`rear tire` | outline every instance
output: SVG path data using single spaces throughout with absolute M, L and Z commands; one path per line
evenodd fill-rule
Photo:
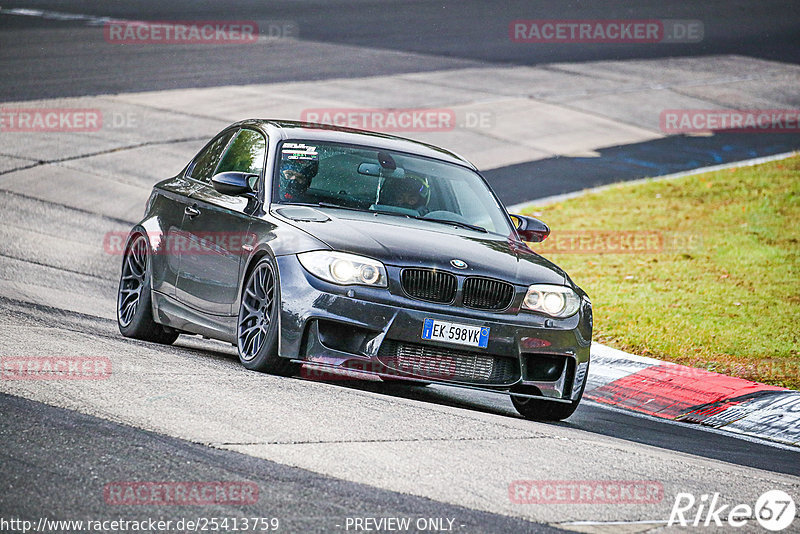
M 248 369 L 283 376 L 290 376 L 298 371 L 299 366 L 279 356 L 277 351 L 278 339 L 278 315 L 280 308 L 280 292 L 277 268 L 273 259 L 269 256 L 264 256 L 253 269 L 247 278 L 241 298 L 237 327 L 237 346 L 240 362 Z
M 123 336 L 168 345 L 173 343 L 180 336 L 178 332 L 155 322 L 152 313 L 151 276 L 151 264 L 149 252 L 149 246 L 145 237 L 139 234 L 132 239 L 124 257 L 117 302 L 117 317 L 119 330 Z

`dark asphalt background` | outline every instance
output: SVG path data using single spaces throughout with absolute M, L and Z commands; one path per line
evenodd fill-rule
M 213 86 L 371 76 L 461 68 L 605 60 L 734 54 L 800 64 L 800 3 L 792 1 L 745 1 L 665 2 L 650 0 L 635 3 L 616 1 L 598 3 L 551 0 L 542 2 L 348 0 L 344 1 L 261 1 L 213 2 L 173 1 L 108 2 L 36 0 L 1 4 L 0 23 L 0 101 Z M 601 150 L 599 158 L 556 157 L 492 170 L 484 173 L 504 202 L 512 203 L 618 181 L 661 175 L 704 166 L 775 154 L 800 149 L 800 134 L 723 133 L 708 138 L 680 136 Z M 4 14 L 17 8 L 136 20 L 253 20 L 266 32 L 272 23 L 292 22 L 301 41 L 274 40 L 246 45 L 123 46 L 104 42 L 102 22 L 89 18 L 74 20 Z M 507 28 L 513 19 L 659 19 L 700 20 L 705 31 L 702 42 L 687 44 L 519 44 L 510 41 Z M 530 190 L 520 191 L 520 175 Z
M 255 20 L 262 28 L 275 21 L 297 22 L 300 39 L 307 43 L 300 51 L 279 41 L 240 46 L 120 46 L 104 42 L 101 26 L 87 26 L 85 21 L 65 21 L 19 16 L 0 16 L 0 101 L 165 89 L 380 75 L 472 66 L 506 64 L 529 65 L 559 62 L 736 54 L 793 63 L 800 62 L 800 3 L 793 1 L 722 0 L 698 2 L 664 2 L 660 0 L 584 2 L 558 0 L 530 1 L 333 0 L 202 2 L 188 0 L 121 2 L 3 1 L 3 10 L 18 7 L 139 20 Z M 509 22 L 518 19 L 686 19 L 703 21 L 703 42 L 690 44 L 514 44 L 508 37 Z
M 507 166 L 482 172 L 506 206 L 516 204 L 522 199 L 533 199 L 578 191 L 588 188 L 617 182 L 665 175 L 689 170 L 789 152 L 800 148 L 800 134 L 776 133 L 718 133 L 708 137 L 676 135 L 645 142 L 598 149 L 599 157 L 554 157 Z
M 719 54 L 737 54 L 793 63 L 800 63 L 800 3 L 792 1 L 640 2 L 508 2 L 358 1 L 206 2 L 147 0 L 138 2 L 36 1 L 2 3 L 2 9 L 27 8 L 145 20 L 219 20 L 293 21 L 299 24 L 300 44 L 276 40 L 247 46 L 123 47 L 103 42 L 101 28 L 84 20 L 64 21 L 0 13 L 0 102 L 137 91 L 366 76 L 467 67 Z M 6 395 L 0 395 L 0 516 L 36 518 L 43 515 L 60 518 L 145 517 L 177 518 L 199 514 L 174 507 L 121 511 L 102 502 L 102 484 L 109 479 L 206 480 L 245 479 L 260 484 L 260 504 L 251 509 L 203 508 L 201 515 L 266 515 L 280 517 L 292 531 L 331 531 L 346 515 L 456 517 L 473 532 L 539 532 L 547 527 L 346 482 L 230 452 L 220 451 Z M 601 158 L 553 158 L 494 170 L 486 173 L 504 200 L 518 198 L 514 177 L 522 175 L 538 177 L 534 198 L 628 178 L 637 178 L 786 151 L 800 146 L 797 135 L 723 134 L 708 138 L 678 136 L 640 144 L 601 150 Z M 798 453 L 583 404 L 565 425 L 604 435 L 782 473 L 799 474 Z M 508 41 L 508 22 L 519 18 L 580 19 L 696 19 L 704 22 L 704 42 L 690 45 L 520 45 Z M 375 391 L 494 412 L 492 405 L 458 400 L 429 388 L 399 388 L 389 386 Z

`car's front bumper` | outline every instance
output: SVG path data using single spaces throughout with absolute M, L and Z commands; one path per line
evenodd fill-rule
M 329 284 L 311 275 L 301 266 L 295 254 L 277 257 L 280 280 L 281 307 L 279 353 L 282 357 L 303 361 L 322 369 L 334 368 L 356 370 L 384 378 L 411 379 L 505 390 L 521 385 L 534 387 L 547 399 L 572 400 L 580 395 L 588 367 L 591 335 L 591 304 L 585 298 L 578 313 L 567 319 L 555 320 L 541 315 L 511 310 L 492 312 L 414 300 L 389 289 Z M 426 318 L 490 328 L 488 346 L 483 349 L 421 339 L 423 323 Z M 387 267 L 390 278 L 396 279 L 398 269 Z

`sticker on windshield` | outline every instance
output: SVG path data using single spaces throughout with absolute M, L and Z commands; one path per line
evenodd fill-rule
M 284 143 L 282 147 L 282 154 L 284 159 L 295 160 L 316 160 L 318 157 L 317 147 L 306 145 L 302 143 Z

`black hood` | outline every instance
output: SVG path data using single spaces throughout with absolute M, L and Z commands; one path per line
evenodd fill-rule
M 452 272 L 468 275 L 481 275 L 504 280 L 520 285 L 543 283 L 570 285 L 564 272 L 549 261 L 534 253 L 522 243 L 508 237 L 398 216 L 340 209 L 294 207 L 289 210 L 279 208 L 279 214 L 288 218 L 291 223 L 328 245 L 332 249 L 377 259 L 388 265 L 403 267 L 433 267 Z M 468 268 L 456 269 L 450 262 L 455 259 L 465 261 Z

